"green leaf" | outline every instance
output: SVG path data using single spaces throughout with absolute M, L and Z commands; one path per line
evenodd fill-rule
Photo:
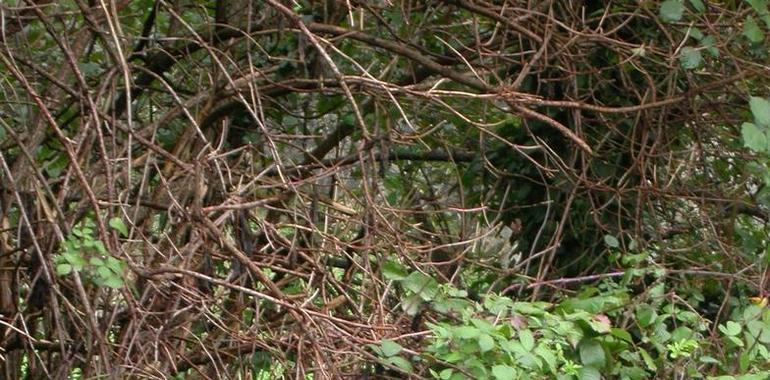
M 404 349 L 401 345 L 391 340 L 382 340 L 381 345 L 381 350 L 384 356 L 389 357 L 394 356 L 400 353 Z
M 767 147 L 767 139 L 765 133 L 759 129 L 756 125 L 752 123 L 744 122 L 741 127 L 741 131 L 745 147 L 757 152 L 761 152 L 766 151 Z
M 750 101 L 750 108 L 753 115 L 756 123 L 762 126 L 766 127 L 770 127 L 770 102 L 764 98 L 751 96 Z
M 413 367 L 412 365 L 409 361 L 404 358 L 400 356 L 396 356 L 392 357 L 389 357 L 386 361 L 386 363 L 392 365 L 401 369 L 408 373 L 412 373 L 413 371 Z
M 695 27 L 690 27 L 692 28 L 689 28 L 689 36 L 699 41 L 704 37 L 703 33 L 699 28 Z M 685 31 L 688 31 L 686 28 Z
M 495 379 L 502 380 L 508 380 L 517 378 L 517 373 L 516 369 L 510 366 L 506 365 L 496 365 L 492 367 L 492 374 Z
M 652 371 L 657 371 L 657 366 L 655 362 L 648 352 L 642 348 L 640 348 L 639 351 L 647 368 Z
M 680 64 L 684 69 L 691 70 L 697 68 L 701 65 L 703 58 L 701 52 L 693 47 L 688 46 L 683 48 L 679 57 Z
M 733 321 L 729 321 L 725 324 L 719 326 L 719 330 L 728 336 L 736 336 L 741 333 L 742 329 L 741 325 Z
M 495 346 L 495 342 L 492 336 L 491 336 L 487 334 L 481 334 L 478 341 L 479 347 L 482 353 L 492 350 Z
M 636 311 L 636 315 L 637 321 L 641 327 L 645 327 L 650 326 L 654 322 L 657 317 L 657 313 L 654 308 L 648 305 L 640 305 Z
M 451 379 L 450 378 L 453 373 L 453 369 L 449 368 L 442 370 L 439 374 L 439 378 L 443 380 Z
M 619 240 L 615 237 L 611 235 L 605 235 L 604 237 L 604 241 L 606 245 L 612 248 L 618 248 L 620 245 Z
M 94 266 L 104 266 L 105 264 L 104 260 L 103 260 L 100 258 L 96 257 L 92 257 L 91 259 L 90 257 L 89 263 Z
M 111 288 L 118 289 L 122 287 L 123 287 L 124 283 L 123 282 L 123 278 L 113 275 L 104 279 L 104 285 L 105 285 Z
M 743 35 L 751 42 L 755 44 L 762 42 L 764 39 L 764 33 L 756 22 L 752 16 L 748 16 L 744 22 L 743 27 Z
M 579 352 L 582 364 L 586 366 L 600 368 L 605 366 L 606 359 L 604 350 L 599 342 L 593 339 L 585 340 L 579 345 Z
M 552 350 L 543 345 L 538 345 L 535 349 L 535 353 L 546 362 L 550 370 L 555 374 L 557 370 L 557 363 L 558 359 Z
M 690 0 L 690 3 L 694 9 L 698 12 L 703 12 L 707 9 L 706 8 L 704 4 L 701 0 Z
M 73 269 L 79 271 L 83 269 L 87 263 L 80 253 L 74 252 L 66 252 L 62 254 L 62 255 L 67 262 L 72 265 Z
M 407 315 L 412 316 L 416 315 L 420 308 L 423 302 L 422 298 L 418 295 L 413 295 L 402 301 L 401 306 L 402 309 Z
M 402 280 L 408 276 L 406 268 L 399 263 L 393 260 L 388 260 L 383 263 L 382 268 L 382 273 L 385 278 L 389 280 Z
M 661 19 L 665 22 L 675 22 L 681 20 L 683 13 L 685 9 L 684 5 L 678 0 L 666 0 L 661 4 L 660 9 L 660 15 Z
M 615 337 L 620 339 L 628 343 L 633 343 L 632 337 L 630 333 L 629 333 L 625 330 L 618 328 L 611 328 L 610 330 L 610 334 Z
M 601 375 L 599 369 L 592 367 L 581 367 L 578 372 L 578 380 L 601 380 Z
M 68 275 L 68 274 L 72 272 L 72 268 L 71 264 L 63 263 L 56 266 L 56 273 L 60 276 Z
M 465 339 L 472 339 L 478 337 L 480 334 L 480 330 L 475 327 L 471 326 L 459 326 L 453 330 L 453 335 L 458 338 Z
M 438 294 L 439 290 L 437 281 L 430 277 L 420 272 L 414 272 L 404 279 L 402 283 L 405 289 L 407 289 L 419 295 L 424 301 L 429 301 L 435 298 Z
M 114 273 L 108 268 L 104 266 L 98 266 L 100 267 L 96 267 L 96 271 L 99 276 L 106 280 L 106 279 L 114 276 Z
M 123 275 L 122 274 L 125 269 L 125 264 L 121 261 L 113 257 L 109 256 L 106 261 L 106 266 L 111 269 L 114 273 Z
M 529 330 L 523 330 L 519 331 L 519 340 L 521 344 L 526 351 L 531 351 L 534 347 L 535 343 L 533 333 Z
M 108 223 L 110 227 L 121 233 L 122 237 L 128 237 L 128 230 L 121 218 L 115 217 L 111 219 L 110 219 Z
M 717 47 L 716 46 L 716 41 L 714 37 L 712 36 L 705 36 L 700 42 L 700 46 L 701 46 L 713 57 L 718 58 L 719 56 L 719 51 Z

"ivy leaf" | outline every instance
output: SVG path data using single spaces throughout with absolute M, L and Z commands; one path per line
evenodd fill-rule
M 752 16 L 748 16 L 744 22 L 743 29 L 743 35 L 751 42 L 755 44 L 762 42 L 764 39 L 764 34 Z
M 758 124 L 765 127 L 770 127 L 770 102 L 763 98 L 759 97 L 750 97 L 750 108 L 756 122 Z
M 702 55 L 700 51 L 692 47 L 687 46 L 683 48 L 679 57 L 680 65 L 685 69 L 691 70 L 697 68 L 701 65 L 703 59 Z
M 765 151 L 767 147 L 767 139 L 765 133 L 758 128 L 755 124 L 746 122 L 742 124 L 741 132 L 744 142 L 744 146 L 754 151 L 758 152 Z
M 401 345 L 391 340 L 383 340 L 381 343 L 381 350 L 384 356 L 389 357 L 394 356 L 401 352 L 404 349 Z
M 666 0 L 661 4 L 660 11 L 660 15 L 661 19 L 665 22 L 675 22 L 681 20 L 683 13 L 685 9 L 683 4 L 677 0 Z

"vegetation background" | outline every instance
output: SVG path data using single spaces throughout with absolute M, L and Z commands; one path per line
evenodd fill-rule
M 521 0 L 4 0 L 0 6 L 0 379 L 314 379 L 421 378 L 452 379 L 765 379 L 770 377 L 769 247 L 770 186 L 770 11 L 766 0 L 525 1 Z

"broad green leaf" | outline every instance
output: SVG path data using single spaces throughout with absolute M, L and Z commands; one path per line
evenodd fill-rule
M 682 49 L 679 58 L 680 64 L 684 69 L 691 70 L 697 68 L 702 64 L 703 58 L 701 52 L 693 47 L 688 46 L 683 48 Z
M 480 335 L 480 331 L 478 328 L 471 326 L 461 326 L 454 329 L 453 334 L 455 337 L 463 339 L 472 339 L 477 337 Z
M 715 58 L 719 58 L 719 50 L 716 46 L 717 40 L 712 36 L 707 36 L 700 40 L 700 46 L 707 50 L 706 51 L 710 55 Z
M 582 364 L 585 366 L 600 368 L 605 366 L 606 359 L 604 350 L 599 342 L 593 339 L 589 339 L 580 343 L 579 348 L 579 352 Z
M 693 8 L 694 9 L 698 12 L 703 12 L 707 9 L 706 8 L 704 4 L 701 0 L 689 0 L 689 1 Z
M 105 264 L 104 260 L 100 259 L 102 258 L 95 257 L 93 257 L 89 259 L 89 263 L 94 266 L 104 266 Z
M 743 35 L 751 42 L 756 44 L 762 42 L 764 39 L 764 33 L 756 22 L 753 17 L 749 16 L 744 22 L 743 27 Z
M 390 364 L 403 370 L 408 373 L 413 373 L 413 367 L 411 363 L 406 359 L 400 356 L 395 356 L 390 358 L 386 359 L 386 363 Z
M 583 299 L 574 297 L 567 299 L 559 305 L 559 309 L 567 313 L 573 313 L 576 311 L 585 311 L 592 314 L 598 314 L 606 311 L 626 304 L 627 300 L 626 296 L 600 295 L 600 296 L 584 298 Z
M 661 19 L 665 22 L 675 22 L 681 20 L 685 8 L 681 1 L 675 0 L 667 0 L 661 3 L 660 10 L 660 15 Z
M 541 358 L 545 361 L 552 373 L 556 373 L 557 369 L 557 363 L 558 359 L 552 350 L 541 344 L 536 347 L 534 352 Z
M 654 322 L 657 317 L 657 313 L 655 309 L 648 305 L 644 305 L 637 306 L 636 315 L 637 321 L 641 327 L 645 327 L 650 326 Z
M 406 268 L 399 263 L 393 260 L 388 260 L 383 263 L 382 268 L 382 273 L 385 278 L 389 280 L 402 280 L 409 275 Z
M 87 263 L 81 254 L 76 252 L 66 252 L 62 254 L 62 255 L 67 262 L 72 265 L 73 269 L 79 271 L 83 269 Z
M 535 344 L 534 337 L 531 331 L 527 330 L 523 330 L 519 331 L 519 341 L 520 341 L 523 348 L 527 351 L 531 351 L 534 347 Z
M 105 285 L 111 288 L 117 289 L 122 288 L 124 284 L 122 278 L 118 277 L 119 276 L 112 275 L 104 280 L 104 285 Z
M 56 271 L 59 276 L 62 276 L 67 275 L 72 272 L 72 267 L 71 265 L 66 263 L 61 263 L 63 264 L 58 264 L 56 267 Z
M 495 379 L 502 380 L 508 380 L 517 378 L 517 373 L 516 369 L 510 366 L 506 365 L 496 365 L 492 367 L 492 374 Z
M 113 257 L 109 256 L 106 260 L 106 266 L 111 269 L 114 273 L 118 274 L 122 274 L 125 269 L 125 264 L 119 260 Z
M 495 342 L 493 337 L 487 334 L 481 334 L 479 337 L 479 342 L 478 340 L 479 347 L 482 353 L 492 350 L 495 346 Z
M 592 367 L 583 367 L 579 369 L 578 376 L 578 380 L 601 380 L 602 378 L 599 369 Z
M 741 131 L 744 143 L 744 146 L 754 151 L 761 152 L 765 151 L 767 148 L 767 139 L 765 133 L 758 128 L 755 124 L 746 122 L 742 124 Z
M 450 378 L 452 375 L 454 370 L 450 368 L 449 368 L 442 370 L 439 374 L 439 378 L 443 380 L 445 380 L 450 379 Z
M 113 217 L 115 218 L 110 219 L 108 224 L 112 228 L 119 232 L 124 237 L 128 237 L 128 230 L 122 219 L 118 217 Z
M 96 272 L 101 278 L 106 279 L 112 277 L 114 274 L 110 269 L 104 266 L 99 266 L 97 267 L 96 268 Z
M 755 122 L 761 126 L 770 127 L 770 102 L 764 98 L 751 96 L 750 101 L 750 108 L 755 120 Z
M 612 248 L 618 248 L 620 245 L 619 240 L 615 237 L 611 235 L 605 235 L 604 237 L 604 241 L 606 245 Z
M 404 349 L 401 345 L 391 340 L 383 340 L 380 346 L 382 352 L 384 356 L 389 357 L 394 356 L 400 353 Z
M 632 335 L 625 330 L 618 328 L 611 328 L 609 333 L 613 336 L 622 340 L 629 343 L 633 343 Z
M 673 330 L 671 334 L 671 339 L 674 341 L 680 341 L 684 340 L 689 339 L 693 336 L 693 330 L 686 326 L 680 326 Z
M 405 288 L 419 295 L 424 301 L 429 301 L 435 298 L 438 294 L 438 283 L 432 278 L 420 272 L 414 272 L 404 279 L 402 283 Z
M 742 329 L 741 325 L 733 321 L 728 321 L 727 323 L 719 326 L 719 330 L 723 332 L 725 335 L 730 336 L 737 336 L 742 330 Z
M 649 370 L 653 371 L 657 371 L 657 366 L 655 362 L 648 352 L 642 348 L 640 348 L 639 351 L 645 364 Z
M 768 14 L 767 1 L 768 0 L 746 0 L 752 7 L 760 16 Z
M 689 33 L 690 37 L 691 37 L 699 41 L 704 37 L 703 33 L 699 28 L 695 27 L 691 27 L 690 29 L 686 28 L 685 31 Z

